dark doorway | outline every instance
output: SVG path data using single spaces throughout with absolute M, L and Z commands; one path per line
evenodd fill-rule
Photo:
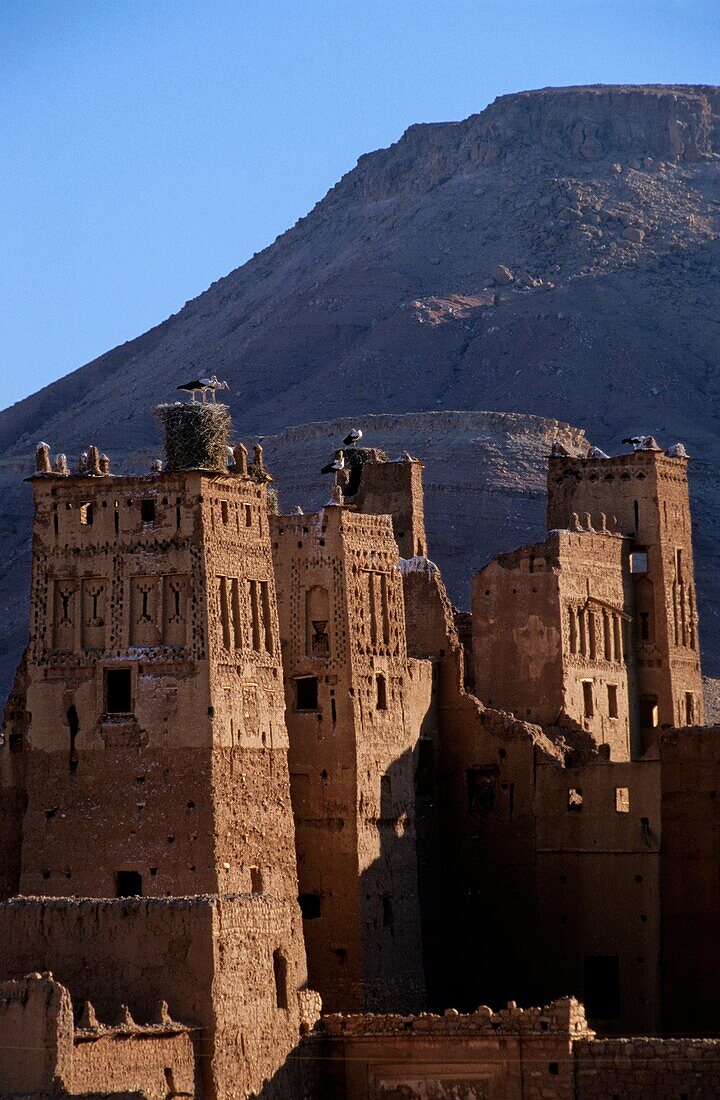
M 610 1020 L 619 1018 L 620 1009 L 619 957 L 614 955 L 611 956 L 586 956 L 584 960 L 584 1000 L 588 1016 L 592 1019 Z
M 106 712 L 110 714 L 127 714 L 132 712 L 132 680 L 130 668 L 105 669 L 105 684 Z
M 142 875 L 136 871 L 118 871 L 116 874 L 116 896 L 120 898 L 142 896 Z
M 296 690 L 296 711 L 318 710 L 318 681 L 317 677 L 302 677 L 295 680 Z

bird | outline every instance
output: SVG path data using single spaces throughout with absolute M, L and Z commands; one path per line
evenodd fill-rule
M 556 440 L 552 442 L 551 451 L 552 456 L 570 457 L 570 453 L 564 445 L 560 441 Z
M 234 449 L 228 445 L 226 448 L 227 460 L 227 464 L 228 468 L 233 468 L 235 464 L 235 458 Z
M 682 457 L 680 458 L 689 457 L 685 447 L 682 443 L 678 442 L 670 447 L 667 452 L 669 457 Z
M 336 473 L 342 471 L 345 466 L 344 454 L 342 450 L 336 450 L 334 460 L 323 467 L 320 472 L 322 474 Z
M 211 392 L 214 403 L 216 400 L 216 391 L 224 389 L 229 389 L 229 383 L 226 381 L 219 381 L 216 375 L 211 376 L 190 381 L 177 387 L 178 390 L 191 394 L 194 403 L 199 392 L 203 403 L 204 403 L 206 393 Z
M 595 446 L 590 446 L 588 452 L 587 457 L 593 459 L 608 459 L 609 457 L 606 453 L 599 448 Z
M 630 436 L 632 437 L 627 437 L 622 440 L 623 443 L 632 446 L 634 451 L 639 450 L 643 448 L 646 440 L 646 436 Z
M 296 505 L 293 510 L 293 514 L 298 515 L 303 515 L 304 513 L 302 508 L 300 505 Z
M 343 440 L 343 445 L 347 447 L 351 446 L 359 442 L 363 436 L 362 429 L 352 428 Z
M 155 458 L 152 462 L 152 468 L 153 472 L 158 473 L 162 472 L 163 468 L 163 460 L 159 458 Z

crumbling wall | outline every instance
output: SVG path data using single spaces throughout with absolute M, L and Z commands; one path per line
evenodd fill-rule
M 519 1010 L 513 1002 L 497 1013 L 484 1005 L 468 1016 L 450 1010 L 442 1016 L 326 1016 L 306 1047 L 310 1058 L 316 1045 L 328 1068 L 327 1096 L 367 1100 L 401 1100 L 406 1097 L 427 1100 L 476 1100 L 480 1097 L 519 1100 L 573 1100 L 574 1094 L 573 1040 L 589 1035 L 581 1005 L 567 998 L 540 1009 Z
M 683 1038 L 671 1039 L 634 1037 L 625 1039 L 578 1039 L 572 1044 L 575 1067 L 575 1097 L 579 1100 L 605 1100 L 609 1097 L 631 1097 L 638 1100 L 673 1100 L 677 1097 L 690 1097 L 694 1100 L 715 1100 L 720 1093 L 720 1040 Z
M 49 975 L 32 974 L 28 977 L 0 983 L 0 1096 L 16 1095 L 39 1096 L 50 1093 L 55 1077 L 70 1067 L 72 1056 L 73 1022 L 72 1006 L 67 990 L 53 981 Z
M 4 975 L 18 978 L 36 968 L 52 970 L 57 980 L 69 989 L 76 1004 L 89 999 L 102 1023 L 115 1022 L 119 1004 L 127 1005 L 134 1021 L 142 1025 L 156 1021 L 159 1002 L 166 1001 L 172 1018 L 194 1026 L 198 1081 L 207 1096 L 232 1097 L 252 1092 L 280 1069 L 299 1038 L 301 1015 L 298 990 L 306 984 L 305 962 L 295 906 L 268 897 L 248 896 L 98 900 L 17 898 L 0 905 L 0 966 Z

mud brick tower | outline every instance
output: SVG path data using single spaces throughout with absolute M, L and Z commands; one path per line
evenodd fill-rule
M 167 469 L 146 477 L 113 477 L 92 447 L 75 475 L 52 471 L 40 452 L 36 477 L 30 645 L 15 700 L 14 741 L 3 748 L 8 787 L 23 774 L 26 804 L 15 866 L 5 871 L 10 893 L 33 896 L 0 903 L 0 974 L 15 978 L 28 970 L 51 969 L 76 998 L 90 999 L 99 1012 L 125 1002 L 139 1021 L 149 1013 L 153 996 L 167 1001 L 176 1017 L 197 1025 L 198 1080 L 202 1096 L 244 1095 L 273 1075 L 297 1040 L 306 974 L 297 885 L 279 638 L 265 487 L 248 476 L 243 457 L 228 471 L 229 414 L 223 405 L 160 406 L 166 437 Z
M 311 984 L 321 992 L 326 1009 L 348 1011 L 417 1010 L 425 1001 L 418 905 L 413 761 L 423 716 L 428 712 L 431 689 L 431 665 L 407 657 L 402 576 L 390 515 L 366 515 L 344 506 L 329 506 L 314 515 L 272 517 L 290 747 L 291 787 L 297 838 L 299 885 Z M 382 463 L 391 477 L 414 471 L 411 463 Z M 382 480 L 374 473 L 377 495 L 384 496 Z M 393 491 L 411 488 L 407 476 Z M 412 513 L 409 500 L 404 502 L 404 516 Z M 363 480 L 374 465 L 363 467 Z
M 651 442 L 642 449 L 608 459 L 552 456 L 548 473 L 548 528 L 569 528 L 586 519 L 596 530 L 602 526 L 602 516 L 616 517 L 618 531 L 631 539 L 630 568 L 634 583 L 635 606 L 634 645 L 636 649 L 639 721 L 645 745 L 654 741 L 659 726 L 697 726 L 704 722 L 686 455 L 662 450 Z

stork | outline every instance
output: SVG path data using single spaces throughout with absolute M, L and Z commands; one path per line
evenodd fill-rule
M 202 401 L 204 404 L 206 394 L 211 392 L 213 403 L 216 403 L 216 391 L 230 388 L 228 381 L 220 381 L 214 374 L 209 377 L 192 380 L 176 388 L 180 391 L 191 394 L 193 404 L 196 399 L 196 395 L 200 392 Z
M 343 470 L 345 466 L 344 454 L 341 449 L 335 452 L 335 457 L 333 461 L 327 464 L 321 469 L 320 473 L 324 475 L 332 473 L 337 473 Z
M 360 441 L 363 436 L 362 430 L 357 428 L 352 428 L 343 440 L 343 446 L 348 447 L 352 446 Z

